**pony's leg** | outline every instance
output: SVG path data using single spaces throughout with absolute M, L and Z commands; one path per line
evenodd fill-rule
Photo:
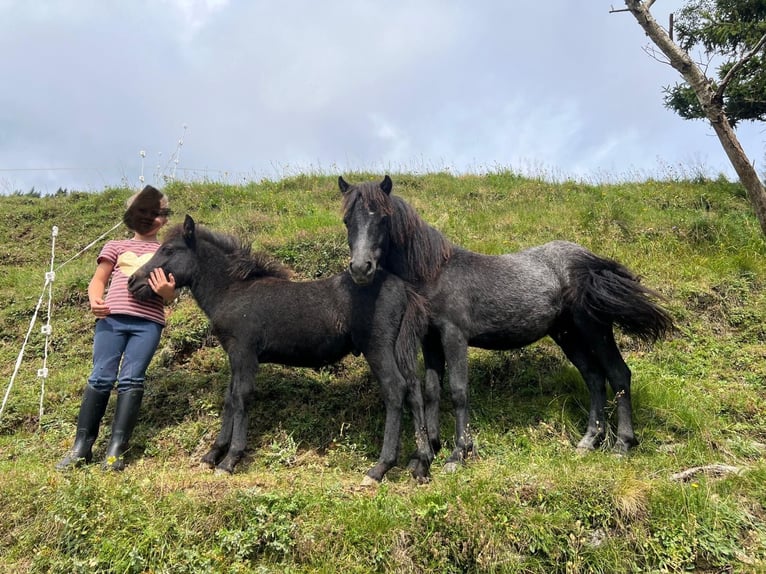
M 440 432 L 440 404 L 441 392 L 445 371 L 445 360 L 440 339 L 436 333 L 428 333 L 423 342 L 423 354 L 425 370 L 424 391 L 426 425 L 429 438 L 434 455 L 441 449 Z
M 596 354 L 601 365 L 614 392 L 617 405 L 618 424 L 616 441 L 612 449 L 619 454 L 626 454 L 628 450 L 638 444 L 634 431 L 632 421 L 631 381 L 632 375 L 630 370 L 624 360 L 614 339 L 611 329 L 602 335 L 600 345 Z
M 446 358 L 449 375 L 448 379 L 456 422 L 455 446 L 444 467 L 445 471 L 450 472 L 456 471 L 459 464 L 463 462 L 469 455 L 475 454 L 472 436 L 470 430 L 468 407 L 468 345 L 464 336 L 455 326 L 448 326 L 442 330 L 441 338 L 443 351 Z
M 231 418 L 230 429 L 230 441 L 225 456 L 216 466 L 216 470 L 220 472 L 233 473 L 235 466 L 243 457 L 247 443 L 247 435 L 249 415 L 249 411 L 254 394 L 254 386 L 256 374 L 258 370 L 258 362 L 247 356 L 250 351 L 244 351 L 238 358 L 230 357 L 232 372 L 232 383 L 227 398 L 227 407 Z
M 577 445 L 577 450 L 593 450 L 599 446 L 606 436 L 605 408 L 606 400 L 606 377 L 595 356 L 591 353 L 586 335 L 572 325 L 552 334 L 553 339 L 557 342 L 568 358 L 579 371 L 584 380 L 589 392 L 590 401 L 589 418 L 586 432 Z

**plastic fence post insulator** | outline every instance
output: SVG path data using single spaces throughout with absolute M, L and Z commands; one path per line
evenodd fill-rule
M 55 271 L 50 271 L 45 273 L 45 278 L 48 283 L 51 283 L 55 281 Z
M 52 325 L 48 324 L 41 327 L 41 333 L 44 335 L 48 336 L 52 334 Z
M 58 235 L 59 229 L 57 226 L 53 226 L 52 229 L 52 237 L 57 237 Z
M 38 377 L 43 378 L 47 378 L 48 376 L 48 368 L 40 368 L 42 369 L 38 369 L 37 374 Z

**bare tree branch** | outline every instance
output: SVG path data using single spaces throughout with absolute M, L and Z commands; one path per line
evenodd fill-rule
M 663 53 L 653 46 L 647 45 L 641 49 L 650 57 L 660 63 L 667 65 L 671 65 L 669 60 Z

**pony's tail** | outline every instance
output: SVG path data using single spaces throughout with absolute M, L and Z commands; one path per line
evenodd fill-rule
M 577 255 L 570 267 L 570 283 L 564 294 L 565 302 L 573 308 L 583 310 L 596 320 L 604 324 L 616 324 L 626 333 L 649 342 L 659 340 L 673 330 L 673 322 L 669 312 L 654 301 L 664 299 L 661 294 L 640 284 L 640 279 L 624 266 L 612 260 L 599 257 L 589 252 L 585 252 Z
M 400 371 L 406 380 L 411 380 L 417 376 L 417 370 L 418 352 L 421 342 L 427 331 L 429 317 L 427 300 L 422 296 L 410 285 L 406 284 L 407 305 L 401 322 L 400 329 L 395 344 L 395 356 Z

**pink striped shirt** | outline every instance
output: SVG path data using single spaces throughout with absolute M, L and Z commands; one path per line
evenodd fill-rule
M 98 264 L 107 261 L 114 265 L 107 292 L 106 301 L 112 315 L 120 314 L 141 317 L 165 326 L 164 302 L 159 295 L 147 301 L 139 301 L 132 296 L 127 287 L 129 277 L 139 268 L 148 261 L 159 247 L 161 243 L 127 239 L 108 241 L 103 247 L 97 259 Z

